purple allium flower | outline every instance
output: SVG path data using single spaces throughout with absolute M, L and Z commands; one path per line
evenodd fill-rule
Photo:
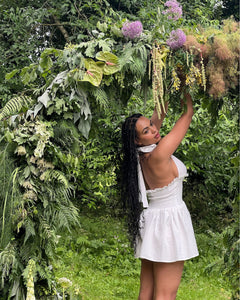
M 166 42 L 169 47 L 173 49 L 175 49 L 179 48 L 184 44 L 186 40 L 186 36 L 184 32 L 180 29 L 175 30 L 171 31 L 169 39 Z
M 143 28 L 142 23 L 140 21 L 136 21 L 134 22 L 126 22 L 124 23 L 122 28 L 122 32 L 124 36 L 130 38 L 130 39 L 134 39 L 135 37 L 139 37 L 141 35 Z
M 178 20 L 182 15 L 182 6 L 175 0 L 170 0 L 163 4 L 169 8 L 162 12 L 162 13 L 167 15 L 168 17 L 168 19 Z

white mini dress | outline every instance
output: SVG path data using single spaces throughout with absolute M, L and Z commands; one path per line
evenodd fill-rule
M 137 241 L 135 256 L 137 258 L 145 259 L 156 262 L 169 262 L 183 261 L 198 256 L 198 251 L 192 224 L 191 217 L 185 203 L 182 199 L 182 195 L 183 179 L 188 176 L 186 166 L 178 159 L 172 155 L 172 158 L 176 165 L 178 170 L 178 176 L 168 185 L 162 188 L 157 188 L 153 190 L 147 190 L 148 207 L 142 211 L 140 219 L 140 228 L 141 237 Z

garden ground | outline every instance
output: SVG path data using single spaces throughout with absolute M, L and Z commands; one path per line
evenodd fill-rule
M 140 261 L 133 258 L 133 252 L 128 243 L 126 231 L 121 220 L 106 215 L 87 212 L 80 216 L 81 228 L 70 235 L 66 234 L 62 236 L 57 251 L 59 258 L 54 264 L 56 271 L 57 278 L 67 278 L 72 282 L 72 286 L 67 291 L 70 299 L 99 300 L 136 300 L 138 295 L 139 283 Z M 209 272 L 209 266 L 219 259 L 218 255 L 221 247 L 221 239 L 220 235 L 211 233 L 197 233 L 196 236 L 200 253 L 199 257 L 186 262 L 182 280 L 178 293 L 177 300 L 223 300 L 231 298 L 231 291 L 227 281 L 217 269 Z

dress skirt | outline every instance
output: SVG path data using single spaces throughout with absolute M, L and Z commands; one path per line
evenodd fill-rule
M 156 262 L 169 262 L 183 261 L 198 256 L 198 251 L 193 228 L 191 217 L 185 203 L 182 199 L 182 191 L 183 179 L 188 174 L 181 175 L 181 164 L 184 166 L 181 162 L 174 157 L 177 166 L 179 171 L 179 176 L 172 181 L 168 186 L 147 191 L 147 195 L 149 204 L 148 208 L 144 209 L 141 215 L 140 222 L 140 230 L 141 238 L 138 238 L 135 253 L 135 257 L 145 259 Z

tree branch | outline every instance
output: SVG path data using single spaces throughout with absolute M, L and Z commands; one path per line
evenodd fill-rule
M 68 42 L 70 41 L 69 38 L 68 32 L 66 30 L 60 22 L 59 22 L 58 18 L 54 15 L 52 15 L 53 18 L 56 24 L 63 35 L 66 41 Z

